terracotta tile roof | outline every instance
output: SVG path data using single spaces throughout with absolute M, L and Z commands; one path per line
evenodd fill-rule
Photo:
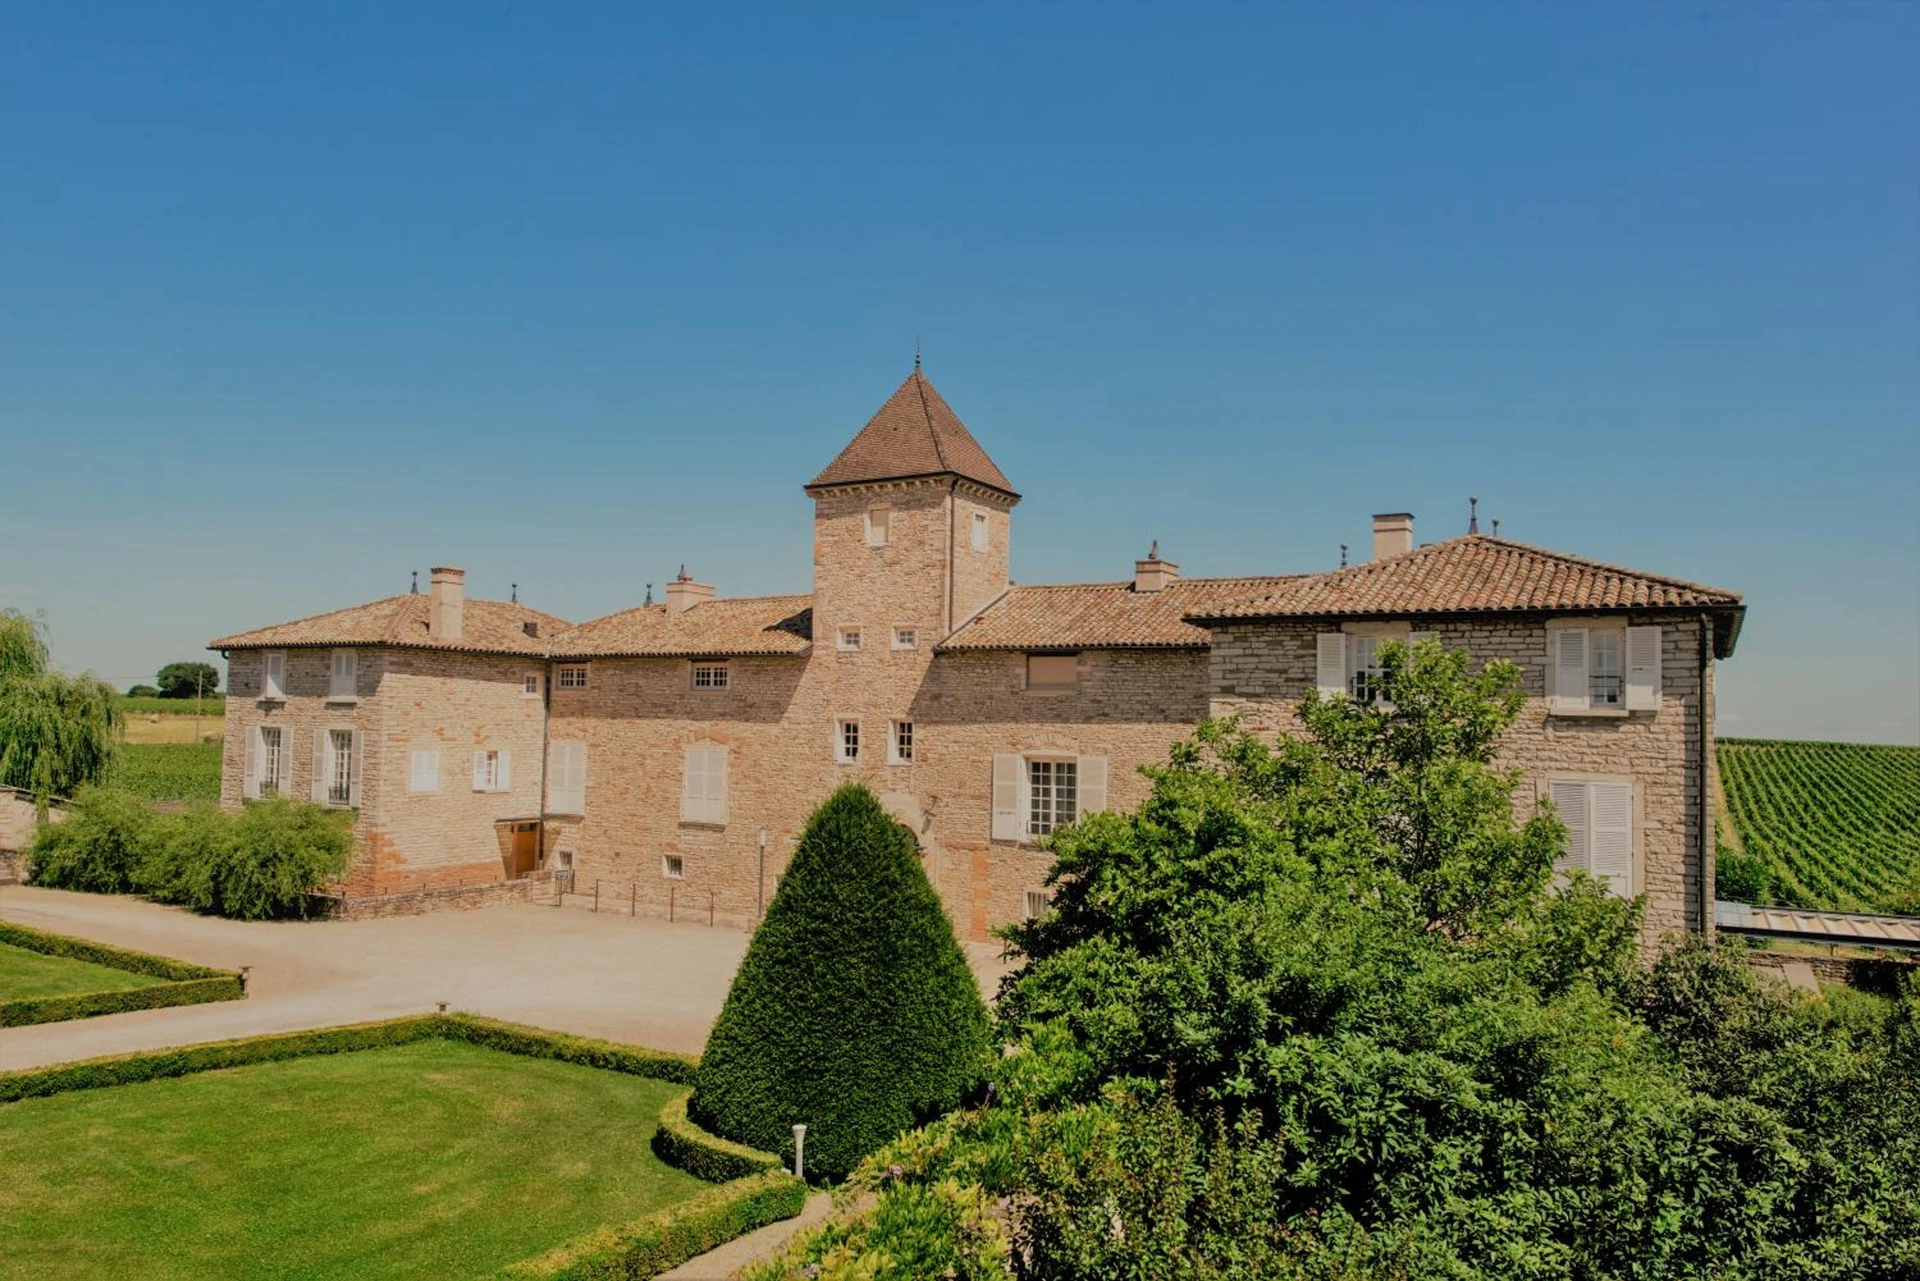
M 917 367 L 837 457 L 805 487 L 811 488 L 935 475 L 957 475 L 1016 497 L 1012 485 Z
M 1715 902 L 1716 927 L 1731 932 L 1914 950 L 1920 950 L 1920 918 L 1884 915 L 1828 912 L 1779 907 L 1758 906 L 1719 900 Z
M 1274 590 L 1294 580 L 1288 576 L 1178 580 L 1160 592 L 1136 592 L 1131 582 L 1029 586 L 1016 586 L 941 643 L 940 650 L 1146 648 L 1208 648 L 1211 639 L 1207 629 L 1185 622 L 1183 616 L 1196 611 L 1217 609 Z
M 1264 595 L 1190 611 L 1192 621 L 1328 616 L 1362 616 L 1497 612 L 1658 610 L 1663 609 L 1736 610 L 1742 607 L 1739 594 L 1589 560 L 1476 533 L 1348 569 L 1298 578 Z
M 811 638 L 811 598 L 807 595 L 706 600 L 678 613 L 669 613 L 665 604 L 643 606 L 586 622 L 562 634 L 553 644 L 553 657 L 802 655 L 809 649 Z
M 429 594 L 410 593 L 213 640 L 207 647 L 214 650 L 387 645 L 482 653 L 544 654 L 552 638 L 569 627 L 565 621 L 515 603 L 468 598 L 464 601 L 462 637 L 454 641 L 433 640 L 428 634 Z M 523 628 L 528 621 L 538 624 L 539 636 L 528 636 Z

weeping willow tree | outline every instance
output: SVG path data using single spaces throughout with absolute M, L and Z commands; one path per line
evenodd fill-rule
M 52 670 L 44 624 L 18 611 L 0 607 L 0 784 L 25 790 L 40 798 L 71 795 L 78 786 L 102 780 L 112 763 L 121 728 L 118 698 L 113 688 L 89 675 L 68 676 Z

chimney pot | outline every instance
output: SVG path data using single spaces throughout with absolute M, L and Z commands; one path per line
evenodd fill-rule
M 1157 539 L 1153 543 L 1147 558 L 1135 562 L 1134 590 L 1138 593 L 1153 593 L 1163 590 L 1177 581 L 1179 566 L 1159 557 Z
M 430 569 L 429 616 L 429 635 L 433 640 L 456 641 L 462 638 L 464 607 L 464 569 L 443 566 Z
M 699 603 L 713 599 L 715 594 L 714 586 L 693 581 L 683 565 L 679 576 L 666 585 L 665 602 L 668 614 L 676 614 L 692 608 Z
M 1409 513 L 1386 513 L 1373 515 L 1373 560 L 1377 561 L 1409 552 L 1413 549 L 1413 515 Z

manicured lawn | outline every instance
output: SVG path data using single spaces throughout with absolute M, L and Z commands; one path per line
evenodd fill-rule
M 75 959 L 50 955 L 0 943 L 0 1003 L 147 987 L 171 981 L 160 977 L 134 973 Z
M 141 1084 L 77 1091 L 0 1106 L 0 1222 L 5 1224 L 0 1276 L 44 1278 L 196 1278 L 475 1277 L 596 1228 L 642 1216 L 712 1186 L 663 1164 L 648 1150 L 658 1111 L 678 1087 L 643 1078 L 434 1039 L 397 1047 L 254 1065 Z

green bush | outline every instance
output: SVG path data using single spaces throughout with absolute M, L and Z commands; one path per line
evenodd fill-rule
M 159 694 L 157 687 L 146 684 L 135 684 L 130 686 L 123 697 L 123 705 L 126 700 L 158 698 Z
M 547 1058 L 679 1084 L 691 1082 L 695 1061 L 685 1056 L 595 1039 L 548 1031 L 466 1014 L 441 1015 L 441 1035 L 483 1047 L 526 1057 Z
M 148 804 L 126 793 L 106 788 L 83 787 L 60 821 L 41 823 L 26 858 L 27 878 L 33 884 L 54 888 L 101 893 L 128 893 L 138 891 L 138 868 L 155 822 Z
M 909 1127 L 956 1106 L 981 1075 L 988 1058 L 985 1011 L 974 979 L 937 895 L 927 879 L 911 832 L 888 816 L 875 796 L 861 785 L 847 785 L 835 792 L 811 817 L 769 910 L 750 944 L 696 1073 L 691 1115 L 706 1129 L 758 1149 L 791 1156 L 791 1125 L 807 1123 L 806 1173 L 826 1180 L 843 1177 L 861 1157 Z
M 722 1182 L 780 1168 L 779 1158 L 708 1133 L 693 1123 L 687 1116 L 689 1095 L 684 1093 L 674 1097 L 663 1107 L 652 1144 L 653 1152 L 668 1164 L 711 1182 Z
M 217 801 L 220 795 L 223 745 L 218 741 L 199 743 L 122 744 L 108 779 L 109 785 L 153 801 Z
M 806 1184 L 776 1169 L 722 1185 L 636 1223 L 601 1230 L 565 1244 L 543 1256 L 512 1265 L 496 1274 L 500 1281 L 644 1281 L 757 1228 L 797 1215 L 806 1204 Z
M 312 909 L 311 892 L 345 873 L 353 845 L 349 816 L 308 803 L 279 798 L 247 803 L 238 813 L 207 806 L 156 816 L 141 799 L 110 789 L 85 789 L 63 821 L 41 825 L 28 857 L 29 881 L 50 887 L 113 893 L 140 892 L 164 901 L 241 920 L 304 916 Z

